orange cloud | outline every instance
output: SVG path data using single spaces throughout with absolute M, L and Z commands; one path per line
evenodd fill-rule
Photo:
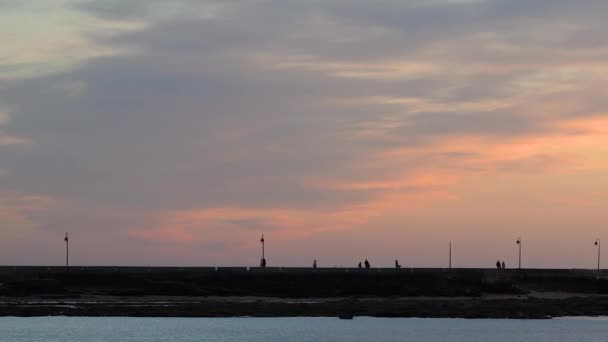
M 357 162 L 357 167 L 367 168 L 371 165 L 381 165 L 392 172 L 388 175 L 367 175 L 368 179 L 356 179 L 347 181 L 327 180 L 316 180 L 308 185 L 326 191 L 354 191 L 362 196 L 360 202 L 322 208 L 261 208 L 219 207 L 177 211 L 159 214 L 154 225 L 130 229 L 127 235 L 148 241 L 169 241 L 179 244 L 200 243 L 204 241 L 228 241 L 236 248 L 253 248 L 256 241 L 254 237 L 263 232 L 271 232 L 274 240 L 293 239 L 329 231 L 359 229 L 377 218 L 399 215 L 431 205 L 436 201 L 457 200 L 458 196 L 452 190 L 477 177 L 489 177 L 502 174 L 516 174 L 568 172 L 591 169 L 608 168 L 608 158 L 604 152 L 608 145 L 608 117 L 598 115 L 590 117 L 567 120 L 556 123 L 545 134 L 506 138 L 500 138 L 476 135 L 438 138 L 428 145 L 383 150 Z M 401 162 L 427 155 L 448 155 L 454 153 L 460 157 L 422 164 L 416 169 L 404 169 Z M 576 202 L 582 204 L 588 202 L 583 199 Z

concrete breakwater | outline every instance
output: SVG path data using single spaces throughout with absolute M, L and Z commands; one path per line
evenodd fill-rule
M 508 270 L 484 269 L 415 269 L 275 268 L 115 267 L 0 267 L 0 315 L 173 316 L 277 316 L 360 315 L 402 317 L 517 317 L 538 318 L 563 315 L 608 315 L 608 271 L 540 269 Z
M 0 296 L 25 296 L 50 294 L 61 295 L 80 295 L 92 293 L 118 296 L 139 295 L 242 296 L 309 297 L 373 296 L 377 297 L 396 296 L 479 296 L 483 294 L 525 294 L 533 291 L 596 294 L 608 294 L 608 271 L 541 269 L 506 270 L 486 269 L 395 269 L 301 268 L 252 268 L 238 267 L 222 268 L 174 267 L 69 267 L 6 267 L 0 267 Z

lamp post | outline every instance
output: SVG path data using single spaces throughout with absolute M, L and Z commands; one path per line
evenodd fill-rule
M 522 241 L 521 237 L 518 237 L 516 242 L 518 246 L 519 252 L 518 265 L 518 269 L 521 269 L 521 259 L 522 245 Z
M 262 257 L 261 261 L 260 266 L 264 268 L 266 267 L 265 252 L 265 240 L 264 235 L 263 233 L 260 241 L 262 245 Z
M 67 232 L 66 232 L 64 240 L 66 244 L 66 268 L 70 267 L 69 266 L 69 237 Z
M 594 245 L 597 246 L 597 269 L 599 272 L 600 268 L 600 260 L 601 246 L 601 242 L 599 238 L 595 241 Z
M 453 268 L 452 267 L 452 244 L 450 240 L 449 245 L 449 269 Z

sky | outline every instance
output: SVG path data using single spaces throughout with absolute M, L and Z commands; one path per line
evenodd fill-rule
M 103 0 L 0 0 L 0 265 L 62 265 L 65 255 L 64 234 L 69 231 L 71 263 L 81 265 L 257 266 L 261 255 L 260 234 L 265 233 L 268 266 L 310 266 L 315 258 L 320 267 L 351 266 L 368 257 L 373 266 L 391 266 L 397 258 L 404 267 L 447 267 L 450 241 L 454 267 L 493 267 L 498 258 L 511 267 L 517 265 L 517 237 L 522 237 L 523 267 L 591 268 L 597 265 L 596 237 L 608 242 L 608 49 L 607 1 L 601 0 L 309 0 Z

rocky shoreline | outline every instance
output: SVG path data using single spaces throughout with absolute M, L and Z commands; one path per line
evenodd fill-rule
M 379 317 L 458 318 L 495 318 L 540 319 L 568 316 L 608 316 L 608 296 L 589 296 L 557 298 L 515 297 L 509 298 L 353 298 L 307 299 L 236 297 L 210 298 L 84 298 L 76 299 L 6 298 L 0 299 L 0 316 L 91 316 L 172 317 L 330 317 L 368 316 Z

